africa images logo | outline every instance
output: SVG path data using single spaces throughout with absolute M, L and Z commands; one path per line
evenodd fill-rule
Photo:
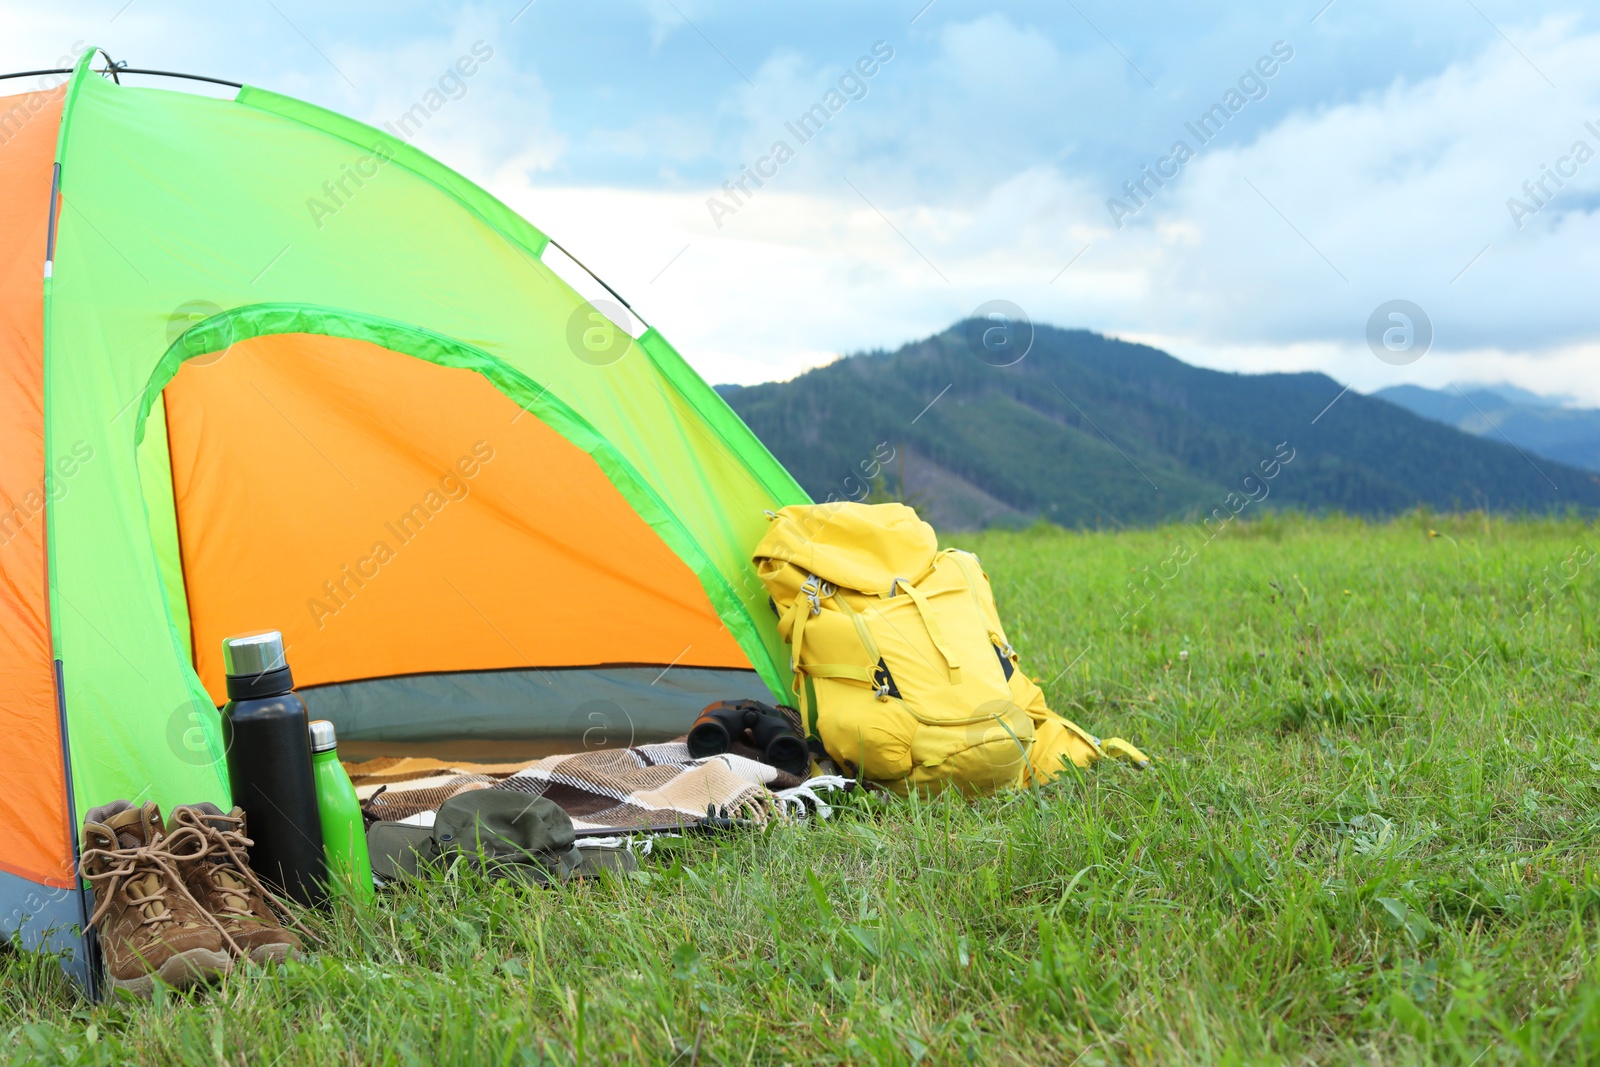
M 1366 327 L 1366 339 L 1370 349 L 1379 360 L 1397 366 L 1409 365 L 1421 359 L 1431 347 L 1434 334 L 1431 319 L 1421 307 L 1412 301 L 1397 299 L 1380 304 L 1370 315 Z

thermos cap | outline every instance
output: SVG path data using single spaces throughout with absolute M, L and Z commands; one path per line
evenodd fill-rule
M 227 637 L 223 642 L 223 656 L 225 672 L 228 676 L 252 677 L 287 668 L 282 633 L 275 630 L 264 630 Z
M 327 720 L 313 720 L 309 725 L 310 746 L 313 753 L 328 751 L 336 748 L 336 735 L 334 723 Z

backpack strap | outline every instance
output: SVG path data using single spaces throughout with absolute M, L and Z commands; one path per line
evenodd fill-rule
M 964 551 L 949 548 L 940 554 L 951 558 L 962 572 L 972 599 L 979 612 L 997 626 L 999 622 L 992 604 L 986 604 L 978 593 L 979 583 L 985 579 L 980 567 L 975 573 L 973 565 L 978 563 L 977 557 Z
M 1129 742 L 1119 737 L 1104 738 L 1099 745 L 1106 755 L 1125 759 L 1139 769 L 1143 769 L 1149 765 L 1151 758 Z
M 1005 636 L 993 602 L 986 603 L 979 594 L 979 582 L 987 583 L 980 567 L 975 573 L 974 568 L 978 563 L 977 557 L 963 551 L 951 549 L 941 555 L 949 555 L 961 570 L 975 606 L 980 614 L 989 623 L 988 634 L 1008 682 L 1020 662 L 1014 648 Z
M 834 602 L 838 609 L 852 621 L 866 654 L 868 666 L 863 679 L 873 690 L 878 701 L 885 701 L 891 696 L 900 696 L 878 647 L 864 618 L 852 608 L 844 598 L 835 597 Z M 855 677 L 854 673 L 848 674 L 841 677 Z
M 947 663 L 949 680 L 952 685 L 960 684 L 960 666 L 945 639 L 931 607 L 925 595 L 909 580 L 898 577 L 892 580 L 891 595 L 896 591 L 902 589 L 909 595 L 921 615 L 930 638 Z
M 792 693 L 795 697 L 809 736 L 816 737 L 815 710 L 810 706 L 805 679 L 806 669 L 803 665 L 804 639 L 807 619 L 811 616 L 810 606 L 805 598 L 796 597 L 791 603 L 781 626 L 787 630 L 791 649 Z
M 785 622 L 790 634 L 791 654 L 792 688 L 809 735 L 817 738 L 816 718 L 805 683 L 806 677 L 843 679 L 858 682 L 873 688 L 883 700 L 887 691 L 876 676 L 876 647 L 863 622 L 842 598 L 835 596 L 836 587 L 810 574 L 801 587 L 802 596 L 797 596 L 791 604 Z M 808 620 L 822 611 L 821 602 L 830 597 L 837 608 L 853 620 L 867 650 L 872 657 L 866 666 L 847 664 L 805 663 L 803 654 L 805 634 Z

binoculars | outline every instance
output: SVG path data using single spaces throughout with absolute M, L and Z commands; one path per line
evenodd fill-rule
M 687 746 L 691 756 L 701 758 L 727 753 L 733 742 L 742 738 L 747 729 L 750 733 L 755 747 L 763 753 L 763 761 L 798 777 L 806 777 L 810 764 L 810 752 L 804 739 L 781 712 L 772 707 L 753 700 L 715 702 L 705 708 L 688 733 Z

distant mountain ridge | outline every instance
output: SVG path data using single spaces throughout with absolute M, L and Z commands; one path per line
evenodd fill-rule
M 1486 386 L 1433 390 L 1411 385 L 1389 387 L 1371 394 L 1422 416 L 1476 436 L 1508 442 L 1533 455 L 1593 471 L 1600 471 L 1600 410 L 1564 407 L 1560 403 L 1514 387 Z
M 1538 471 L 1510 445 L 1468 435 L 1383 400 L 1354 393 L 1318 373 L 1243 375 L 1196 368 L 1152 347 L 1113 340 L 1091 332 L 1038 326 L 1028 355 L 1011 366 L 995 367 L 980 359 L 968 338 L 988 324 L 960 323 L 947 331 L 893 351 L 853 355 L 785 382 L 718 389 L 815 499 L 893 496 L 910 500 L 942 529 L 1024 524 L 1043 519 L 1067 526 L 1130 526 L 1237 508 L 1245 496 L 1306 508 L 1383 516 L 1424 503 L 1435 508 L 1540 511 L 1567 507 L 1600 508 L 1600 477 L 1561 463 L 1541 462 Z M 1272 481 L 1263 483 L 1264 466 L 1277 462 Z

